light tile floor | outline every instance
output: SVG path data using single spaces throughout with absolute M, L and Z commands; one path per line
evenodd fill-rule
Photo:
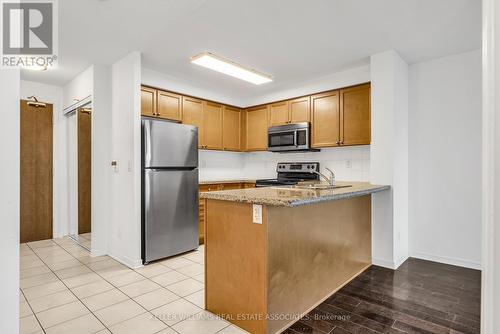
M 204 309 L 204 249 L 202 245 L 198 250 L 133 270 L 107 256 L 92 257 L 87 250 L 76 244 L 71 238 L 62 238 L 20 244 L 20 334 L 42 333 L 51 334 L 62 333 L 81 334 L 104 333 L 133 334 L 170 334 L 174 333 L 187 334 L 236 334 L 247 333 Z

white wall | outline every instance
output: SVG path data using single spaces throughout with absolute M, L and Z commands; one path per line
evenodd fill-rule
M 233 179 L 237 180 L 271 178 L 276 178 L 276 166 L 278 162 L 302 162 L 315 161 L 319 162 L 322 172 L 326 166 L 335 172 L 337 181 L 369 181 L 370 167 L 370 150 L 369 146 L 354 147 L 326 148 L 321 150 L 321 152 L 291 153 L 286 154 L 267 152 L 249 152 L 245 153 L 231 152 L 224 152 L 200 150 L 199 157 L 200 181 L 213 181 Z
M 415 257 L 474 268 L 481 268 L 481 99 L 481 51 L 477 50 L 410 66 L 410 114 L 409 118 L 410 186 L 410 237 L 411 255 Z
M 364 65 L 355 68 L 330 74 L 315 80 L 304 82 L 292 88 L 281 90 L 280 91 L 262 95 L 258 97 L 245 100 L 241 102 L 243 106 L 252 106 L 277 101 L 316 93 L 325 91 L 354 85 L 369 82 L 370 80 L 370 65 Z
M 0 168 L 0 224 L 2 233 L 0 235 L 0 249 L 2 268 L 0 276 L 0 333 L 19 333 L 19 237 L 20 205 L 19 201 L 20 191 L 19 173 L 20 153 L 20 107 L 19 103 L 20 89 L 20 75 L 18 70 L 0 70 L 0 151 L 3 158 Z
M 348 86 L 364 83 L 370 81 L 370 68 L 367 64 L 362 66 L 328 75 L 312 81 L 308 81 L 289 89 L 285 89 L 256 97 L 243 99 L 239 99 L 217 92 L 202 89 L 191 83 L 174 78 L 162 73 L 157 72 L 146 68 L 142 68 L 141 75 L 142 84 L 175 92 L 202 98 L 232 105 L 244 108 L 250 106 L 292 98 Z
M 202 98 L 235 106 L 243 106 L 242 101 L 222 93 L 204 89 L 196 86 L 196 85 L 188 81 L 181 80 L 167 75 L 167 74 L 157 72 L 146 68 L 141 68 L 141 84 L 147 85 L 158 88 L 162 88 L 170 91 Z
M 112 174 L 111 185 L 111 214 L 108 235 L 109 249 L 109 255 L 131 267 L 137 267 L 142 264 L 141 257 L 141 178 L 140 99 L 141 69 L 140 52 L 133 52 L 112 65 L 111 71 L 112 75 L 112 131 L 111 154 L 112 159 L 118 163 L 118 170 Z
M 53 237 L 57 238 L 68 234 L 68 190 L 67 145 L 67 119 L 62 115 L 63 103 L 63 87 L 45 84 L 36 82 L 21 80 L 20 87 L 20 93 L 21 99 L 27 99 L 28 96 L 35 96 L 39 101 L 53 104 Z
M 92 162 L 91 227 L 92 235 L 91 252 L 94 256 L 108 254 L 108 235 L 110 214 L 111 160 L 112 123 L 111 96 L 111 70 L 108 66 L 94 65 L 93 70 L 92 113 Z
M 92 65 L 84 71 L 80 73 L 68 83 L 64 87 L 63 108 L 67 108 L 73 105 L 79 101 L 84 99 L 92 94 L 93 90 L 94 72 Z
M 395 51 L 391 50 L 371 56 L 371 96 L 372 140 L 370 148 L 370 182 L 376 184 L 390 184 L 392 190 L 372 195 L 372 249 L 373 263 L 392 268 L 397 268 L 408 256 L 408 127 L 408 65 Z
M 482 102 L 482 128 L 483 132 L 482 151 L 482 230 L 482 263 L 483 269 L 482 273 L 481 302 L 481 334 L 493 334 L 500 333 L 500 273 L 500 223 L 500 105 L 500 6 L 496 0 L 483 0 L 483 18 L 482 81 L 483 85 Z

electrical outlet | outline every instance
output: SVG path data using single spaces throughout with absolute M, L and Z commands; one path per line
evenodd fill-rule
M 346 160 L 345 163 L 345 167 L 348 169 L 352 168 L 352 161 L 350 160 Z

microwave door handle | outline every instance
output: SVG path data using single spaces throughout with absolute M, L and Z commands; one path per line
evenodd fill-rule
M 298 131 L 294 131 L 294 146 L 297 147 L 298 147 Z

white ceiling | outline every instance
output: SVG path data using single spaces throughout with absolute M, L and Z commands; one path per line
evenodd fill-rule
M 367 63 L 370 55 L 394 48 L 410 63 L 421 61 L 480 48 L 481 44 L 481 0 L 209 0 L 150 0 L 146 1 L 128 0 L 60 0 L 59 5 L 59 68 L 43 72 L 23 71 L 22 79 L 62 85 L 92 64 L 111 64 L 131 51 L 141 51 L 143 55 L 143 66 L 193 84 L 204 89 L 213 90 L 242 99 L 274 92 L 348 68 Z M 188 58 L 202 51 L 209 51 L 274 76 L 275 82 L 257 86 L 190 64 Z

